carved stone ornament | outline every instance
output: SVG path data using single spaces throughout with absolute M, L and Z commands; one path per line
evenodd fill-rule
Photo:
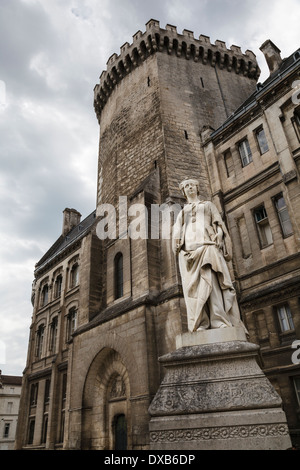
M 290 435 L 287 424 L 276 424 L 253 425 L 210 427 L 180 430 L 155 431 L 150 433 L 150 440 L 152 443 L 161 442 L 201 441 L 214 440 L 222 440 L 238 438 L 245 439 L 252 437 L 277 437 Z
M 118 376 L 115 376 L 112 382 L 112 384 L 109 398 L 112 399 L 126 397 L 126 388 L 123 380 L 121 376 L 120 375 L 116 375 Z
M 282 409 L 282 400 L 257 363 L 258 345 L 243 341 L 216 343 L 182 347 L 160 358 L 166 373 L 157 393 L 148 410 L 152 417 L 149 425 L 151 450 L 256 450 L 284 450 L 290 447 L 291 443 L 285 414 Z

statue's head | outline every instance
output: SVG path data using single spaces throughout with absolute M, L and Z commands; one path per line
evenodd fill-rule
M 187 198 L 187 195 L 185 191 L 185 188 L 192 184 L 192 185 L 196 186 L 197 194 L 197 195 L 201 194 L 199 192 L 199 181 L 195 179 L 189 178 L 187 178 L 181 182 L 179 186 L 179 188 L 182 192 L 185 197 Z

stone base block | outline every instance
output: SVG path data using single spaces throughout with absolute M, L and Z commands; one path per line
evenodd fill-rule
M 184 450 L 188 451 L 193 450 L 281 450 L 288 449 L 291 445 L 288 429 L 285 420 L 285 416 L 282 410 L 274 409 L 250 410 L 218 413 L 171 416 L 152 418 L 150 424 L 150 450 Z
M 177 336 L 176 339 L 176 349 L 183 347 L 200 345 L 207 344 L 213 344 L 222 342 L 237 341 L 247 341 L 246 334 L 244 328 L 240 327 L 226 327 L 228 328 L 216 329 L 210 329 L 196 332 L 192 333 L 188 332 Z
M 242 340 L 242 333 L 230 328 L 220 330 L 217 334 L 224 334 L 223 339 L 228 339 L 228 334 L 241 340 L 225 341 L 185 346 L 159 359 L 165 369 L 165 376 L 149 409 L 150 417 L 150 450 L 222 450 L 226 449 L 263 450 L 284 450 L 292 446 L 285 415 L 282 409 L 282 400 L 258 365 L 257 359 L 259 346 Z M 180 340 L 184 344 L 193 342 L 193 338 L 183 335 Z M 193 333 L 197 342 L 198 333 Z M 199 332 L 200 335 L 207 332 Z

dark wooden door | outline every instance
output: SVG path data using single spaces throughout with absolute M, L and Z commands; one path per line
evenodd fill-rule
M 127 450 L 127 425 L 125 415 L 122 414 L 117 416 L 115 422 L 115 450 Z

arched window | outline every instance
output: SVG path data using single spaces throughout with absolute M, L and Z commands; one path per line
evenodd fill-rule
M 58 328 L 58 317 L 54 317 L 51 323 L 50 324 L 50 332 L 49 347 L 49 351 L 53 353 L 55 353 L 56 347 L 57 338 Z
M 115 299 L 120 299 L 123 295 L 123 257 L 122 253 L 118 253 L 115 258 L 114 263 L 115 284 Z
M 55 298 L 59 298 L 61 296 L 62 284 L 62 275 L 58 275 L 55 281 L 54 296 Z
M 74 307 L 70 309 L 67 316 L 67 340 L 68 342 L 71 338 L 77 326 L 77 309 Z
M 43 346 L 44 334 L 45 327 L 42 323 L 42 325 L 40 325 L 37 331 L 36 340 L 36 347 L 35 354 L 38 359 L 40 359 L 42 355 L 43 350 Z
M 49 288 L 48 290 L 48 286 L 47 284 L 45 285 L 44 286 L 42 290 L 41 299 L 41 307 L 45 306 L 48 302 L 48 294 Z
M 72 288 L 78 285 L 79 277 L 79 266 L 76 262 L 72 267 L 70 275 L 70 288 Z

